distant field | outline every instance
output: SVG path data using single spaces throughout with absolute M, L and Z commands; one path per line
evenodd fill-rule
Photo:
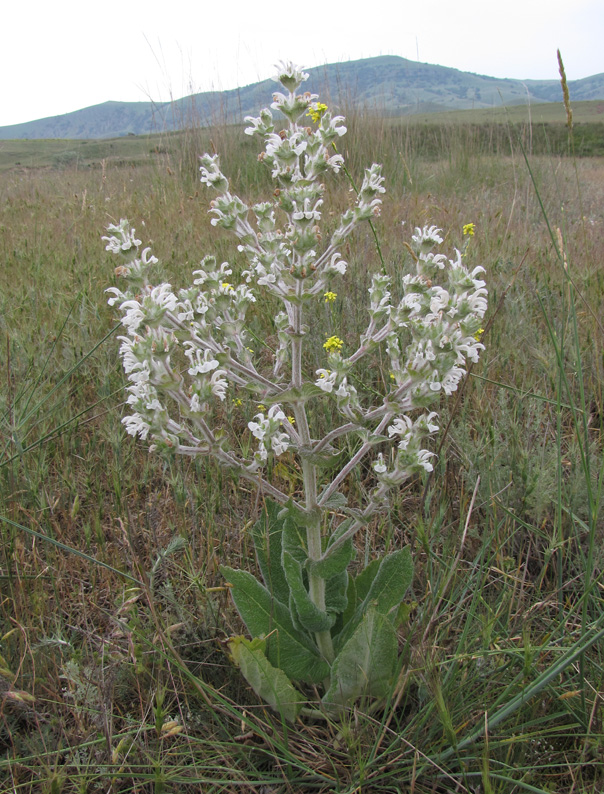
M 113 161 L 122 160 L 140 163 L 156 156 L 162 136 L 156 135 L 150 136 L 131 136 L 108 140 L 64 140 L 60 139 L 22 140 L 9 140 L 0 142 L 0 172 L 15 168 L 61 168 L 78 165 L 87 167 L 100 164 L 103 159 Z
M 472 139 L 478 137 L 484 140 L 481 150 L 485 153 L 502 154 L 501 145 L 508 141 L 507 127 L 518 128 L 524 133 L 531 129 L 536 153 L 563 153 L 566 145 L 566 114 L 562 103 L 547 103 L 529 106 L 525 105 L 476 110 L 452 111 L 393 118 L 389 120 L 391 134 L 400 132 L 401 144 L 415 148 L 423 154 L 441 148 L 434 141 L 437 128 L 452 126 L 472 130 Z M 51 139 L 43 140 L 14 140 L 0 141 L 0 172 L 14 169 L 82 167 L 102 167 L 102 163 L 126 166 L 155 162 L 162 163 L 165 155 L 175 154 L 179 156 L 183 149 L 183 138 L 191 138 L 191 130 L 140 136 L 130 136 L 104 140 Z M 604 156 L 604 101 L 590 101 L 573 103 L 573 110 L 577 155 Z M 217 129 L 208 127 L 194 131 L 209 142 Z M 232 127 L 219 129 L 222 136 L 229 129 L 234 136 L 242 135 L 240 124 Z
M 415 124 L 452 123 L 527 123 L 538 124 L 543 123 L 566 124 L 566 113 L 562 102 L 530 104 L 526 104 L 474 110 L 451 111 L 429 114 L 420 114 L 410 117 L 410 121 Z M 573 120 L 575 124 L 595 123 L 604 124 L 604 100 L 572 102 Z

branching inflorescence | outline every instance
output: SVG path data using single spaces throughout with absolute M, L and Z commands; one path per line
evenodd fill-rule
M 247 120 L 246 134 L 264 138 L 265 147 L 259 158 L 270 169 L 276 188 L 270 200 L 249 206 L 231 191 L 216 154 L 201 157 L 201 181 L 214 191 L 211 223 L 234 233 L 247 266 L 237 277 L 228 263 L 205 256 L 190 287 L 175 292 L 169 284 L 151 285 L 150 270 L 157 262 L 125 220 L 108 228 L 105 248 L 123 259 L 116 272 L 126 280 L 125 291 L 111 287 L 110 305 L 118 304 L 125 332 L 119 349 L 129 383 L 127 401 L 133 412 L 123 420 L 128 433 L 152 441 L 153 448 L 188 455 L 210 455 L 259 487 L 269 500 L 255 533 L 264 586 L 244 571 L 223 570 L 233 585 L 234 601 L 256 640 L 232 640 L 232 654 L 257 693 L 292 720 L 305 700 L 289 679 L 324 684 L 323 708 L 342 708 L 361 695 L 380 696 L 391 677 L 396 659 L 393 610 L 399 605 L 410 582 L 411 566 L 407 549 L 394 552 L 352 579 L 347 570 L 353 555 L 353 539 L 373 515 L 386 507 L 388 492 L 419 471 L 430 471 L 432 453 L 423 447 L 424 440 L 438 430 L 432 404 L 456 390 L 468 360 L 476 362 L 483 346 L 478 340 L 488 299 L 481 267 L 468 271 L 458 250 L 452 260 L 434 250 L 444 241 L 435 225 L 415 230 L 411 243 L 416 271 L 401 278 L 401 295 L 394 299 L 390 276 L 374 273 L 369 291 L 368 325 L 351 355 L 343 354 L 342 341 L 334 335 L 324 344 L 325 365 L 308 376 L 303 365 L 309 303 L 335 294 L 331 287 L 346 277 L 347 265 L 341 255 L 341 245 L 358 225 L 378 215 L 385 188 L 380 165 L 368 167 L 354 203 L 330 234 L 322 231 L 323 180 L 342 171 L 344 162 L 334 145 L 346 131 L 343 117 L 333 115 L 314 93 L 295 93 L 308 76 L 290 63 L 282 65 L 277 78 L 285 93 L 275 93 L 271 107 L 285 116 L 288 125 L 279 130 L 269 109 Z M 278 343 L 271 360 L 254 353 L 247 325 L 249 308 L 265 293 L 282 304 L 272 329 Z M 247 456 L 221 420 L 220 406 L 227 398 L 264 404 L 248 426 L 253 443 Z M 359 395 L 353 384 L 355 366 L 382 347 L 389 369 L 383 394 Z M 286 453 L 296 455 L 303 485 L 300 498 L 293 498 L 271 483 L 266 464 Z M 365 505 L 350 505 L 341 489 L 351 471 L 366 459 L 371 459 L 376 483 Z M 317 438 L 309 421 L 309 408 L 320 400 L 331 401 L 339 420 L 323 437 Z M 342 462 L 343 441 L 355 435 L 355 454 Z M 379 666 L 361 653 L 363 647 L 382 650 Z M 384 584 L 386 574 L 399 576 L 397 586 Z

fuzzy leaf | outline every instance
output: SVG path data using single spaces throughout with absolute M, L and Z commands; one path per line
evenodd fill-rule
M 221 566 L 221 573 L 232 585 L 232 596 L 240 615 L 253 637 L 267 637 L 266 656 L 273 665 L 283 670 L 290 679 L 317 683 L 324 679 L 329 671 L 329 666 L 320 656 L 310 637 L 295 629 L 287 607 L 271 596 L 267 589 L 262 585 L 248 572 Z
M 359 604 L 364 600 L 379 569 L 381 562 L 379 558 L 371 561 L 355 578 L 355 585 L 357 604 Z
M 319 496 L 319 502 L 322 508 L 333 510 L 338 510 L 342 508 L 347 506 L 348 501 L 345 495 L 338 491 L 336 491 L 325 501 L 321 503 L 321 493 Z
M 329 612 L 341 613 L 347 608 L 348 602 L 348 597 L 347 593 L 349 577 L 348 572 L 345 570 L 326 581 L 325 594 L 326 607 Z
M 300 451 L 300 456 L 312 464 L 325 469 L 333 468 L 339 461 L 339 457 L 341 454 L 341 450 L 336 449 L 330 445 L 327 445 L 322 451 L 317 453 L 302 449 Z
M 303 567 L 308 559 L 308 555 L 306 547 L 306 531 L 304 526 L 299 521 L 295 521 L 288 514 L 283 521 L 282 550 L 282 558 L 281 562 L 283 567 L 283 553 L 287 550 Z
M 333 663 L 330 688 L 322 700 L 325 706 L 351 706 L 359 697 L 382 697 L 387 694 L 392 680 L 397 659 L 397 640 L 396 633 L 389 619 L 374 608 L 370 608 L 350 638 L 343 647 Z
M 386 614 L 401 603 L 412 581 L 413 575 L 413 565 L 409 548 L 407 547 L 391 553 L 381 560 L 377 573 L 361 606 L 361 611 L 365 611 L 369 604 L 374 603 L 379 613 Z
M 356 589 L 357 607 L 352 616 L 342 624 L 342 630 L 335 639 L 336 648 L 343 648 L 358 626 L 369 608 L 374 608 L 381 614 L 386 615 L 401 603 L 413 577 L 413 567 L 409 549 L 405 548 L 394 552 L 379 560 L 374 560 L 355 579 Z
M 338 620 L 334 628 L 333 633 L 336 637 L 342 630 L 342 627 L 346 625 L 351 621 L 356 609 L 358 603 L 357 598 L 356 581 L 355 577 L 349 575 L 347 584 L 346 597 L 347 603 L 343 613 L 339 615 Z
M 324 579 L 329 579 L 344 572 L 355 555 L 352 538 L 350 538 L 330 554 L 328 545 L 325 555 L 322 560 L 314 561 L 309 561 L 309 572 Z M 348 519 L 340 524 L 331 539 L 332 545 L 347 530 L 352 522 Z
M 302 566 L 288 551 L 283 550 L 283 566 L 291 596 L 294 602 L 297 619 L 307 631 L 318 632 L 327 631 L 334 625 L 336 616 L 321 610 L 313 603 L 303 581 Z
M 320 395 L 324 393 L 320 388 L 313 383 L 305 383 L 299 388 L 295 387 L 278 392 L 272 395 L 268 395 L 263 398 L 263 402 L 267 405 L 276 404 L 290 404 L 294 403 L 303 404 L 313 397 Z
M 254 542 L 258 562 L 266 587 L 272 595 L 285 605 L 289 599 L 289 590 L 281 564 L 283 520 L 279 519 L 280 506 L 274 502 L 267 499 L 262 515 L 252 528 L 251 532 Z
M 265 652 L 266 641 L 258 639 L 248 640 L 241 636 L 229 639 L 229 649 L 235 663 L 240 669 L 243 675 L 259 697 L 267 703 L 287 721 L 293 723 L 305 702 L 305 698 L 292 684 L 283 671 L 273 666 L 266 657 Z

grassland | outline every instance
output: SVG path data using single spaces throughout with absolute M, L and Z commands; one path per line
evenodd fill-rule
M 531 153 L 560 155 L 568 152 L 568 139 L 564 106 L 559 102 L 475 110 L 450 111 L 388 118 L 383 125 L 391 131 L 392 143 L 404 141 L 405 148 L 437 157 L 447 150 L 448 145 L 458 145 L 462 140 L 466 149 L 493 154 L 511 154 L 516 139 L 520 138 Z M 101 169 L 110 166 L 164 165 L 167 161 L 173 167 L 181 162 L 183 152 L 191 145 L 191 133 L 187 130 L 101 140 L 59 139 L 37 140 L 0 140 L 0 172 L 47 168 Z M 573 104 L 575 154 L 580 157 L 604 155 L 604 101 L 584 101 Z M 346 117 L 364 118 L 369 115 L 368 111 L 346 111 Z M 216 136 L 217 127 L 205 129 L 202 139 L 207 141 Z M 237 135 L 237 128 L 223 127 L 220 134 Z
M 123 398 L 113 315 L 102 292 L 114 278 L 99 237 L 107 223 L 128 216 L 144 241 L 151 241 L 172 284 L 184 284 L 205 252 L 238 263 L 231 240 L 208 224 L 209 197 L 195 179 L 196 154 L 215 147 L 238 192 L 249 200 L 266 195 L 270 180 L 257 169 L 255 143 L 229 128 L 151 139 L 81 144 L 86 156 L 67 142 L 21 143 L 19 153 L 3 148 L 0 182 L 0 372 L 1 449 L 0 468 L 0 789 L 13 792 L 338 792 L 345 794 L 456 792 L 594 794 L 604 789 L 602 712 L 604 645 L 602 497 L 604 232 L 604 158 L 571 158 L 532 147 L 529 127 L 497 126 L 490 143 L 453 125 L 436 125 L 425 138 L 413 126 L 352 115 L 344 150 L 353 177 L 374 160 L 383 162 L 389 190 L 376 227 L 388 269 L 395 276 L 406 262 L 405 242 L 415 226 L 433 222 L 448 231 L 448 244 L 460 246 L 462 224 L 476 223 L 467 261 L 486 266 L 490 297 L 485 354 L 453 401 L 442 405 L 438 464 L 433 475 L 400 491 L 388 515 L 373 526 L 358 558 L 371 559 L 372 549 L 412 544 L 416 567 L 406 631 L 401 637 L 404 665 L 385 711 L 371 714 L 359 708 L 344 725 L 319 722 L 283 726 L 246 687 L 224 652 L 224 638 L 242 630 L 216 565 L 254 565 L 247 525 L 258 509 L 257 494 L 205 460 L 159 459 L 122 432 Z M 347 294 L 332 310 L 333 329 L 346 341 L 363 330 L 368 274 L 379 263 L 370 231 L 364 228 L 350 243 Z M 350 187 L 344 179 L 329 189 L 335 206 L 346 207 Z M 233 406 L 225 419 L 246 433 L 247 409 Z M 349 485 L 350 497 L 362 492 L 370 472 L 360 471 Z M 275 473 L 295 490 L 299 476 L 292 465 Z M 271 334 L 269 311 L 258 307 L 256 322 Z

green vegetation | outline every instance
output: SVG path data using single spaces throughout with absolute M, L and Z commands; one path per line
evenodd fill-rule
M 420 114 L 403 118 L 385 117 L 379 126 L 389 148 L 406 152 L 405 156 L 438 158 L 451 147 L 483 155 L 511 155 L 521 142 L 531 154 L 563 155 L 569 153 L 565 111 L 562 103 L 540 104 L 529 110 L 526 106 Z M 226 136 L 229 146 L 242 146 L 251 153 L 253 148 L 242 132 L 240 125 L 220 125 L 207 128 L 98 140 L 30 140 L 20 139 L 0 141 L 0 173 L 14 169 L 24 172 L 29 169 L 55 168 L 101 169 L 105 167 L 151 165 L 158 169 L 182 169 L 186 156 L 186 164 L 194 167 L 192 146 L 211 148 Z M 604 103 L 597 101 L 573 103 L 575 155 L 579 157 L 604 156 Z M 346 113 L 349 124 L 364 124 L 370 114 L 352 109 Z
M 451 232 L 447 244 L 461 246 L 464 223 L 477 226 L 466 254 L 469 264 L 486 266 L 490 298 L 484 356 L 451 404 L 442 403 L 439 457 L 433 474 L 398 492 L 387 518 L 372 525 L 360 558 L 410 545 L 416 569 L 400 644 L 401 669 L 384 713 L 358 710 L 343 724 L 305 721 L 282 725 L 245 684 L 226 653 L 225 638 L 243 631 L 217 565 L 248 568 L 253 558 L 252 524 L 260 509 L 255 491 L 207 461 L 157 458 L 122 432 L 123 380 L 114 336 L 115 316 L 103 299 L 113 264 L 99 240 L 107 223 L 127 216 L 152 244 L 174 284 L 186 282 L 205 252 L 227 258 L 231 239 L 208 223 L 208 197 L 195 178 L 197 154 L 216 147 L 240 195 L 252 200 L 268 186 L 258 175 L 254 143 L 227 127 L 109 143 L 40 142 L 40 160 L 19 153 L 20 167 L 4 159 L 0 179 L 0 372 L 0 593 L 0 790 L 23 792 L 384 792 L 543 792 L 595 794 L 604 788 L 602 713 L 604 643 L 602 486 L 604 339 L 600 308 L 604 299 L 603 159 L 567 157 L 568 141 L 537 147 L 528 127 L 502 126 L 497 146 L 453 124 L 430 128 L 352 114 L 345 154 L 355 180 L 367 162 L 383 161 L 388 190 L 376 227 L 387 269 L 394 276 L 406 255 L 400 228 L 434 223 Z M 347 300 L 316 308 L 330 313 L 334 334 L 352 341 L 364 327 L 368 273 L 379 266 L 372 233 L 364 227 L 350 244 Z M 237 405 L 228 405 L 224 417 L 248 443 L 247 417 Z M 272 344 L 271 311 L 257 306 L 257 338 Z M 284 487 L 299 488 L 300 472 L 285 463 L 273 472 Z M 349 201 L 349 186 L 343 176 L 332 198 L 343 209 Z M 366 488 L 361 469 L 347 483 L 351 499 Z

